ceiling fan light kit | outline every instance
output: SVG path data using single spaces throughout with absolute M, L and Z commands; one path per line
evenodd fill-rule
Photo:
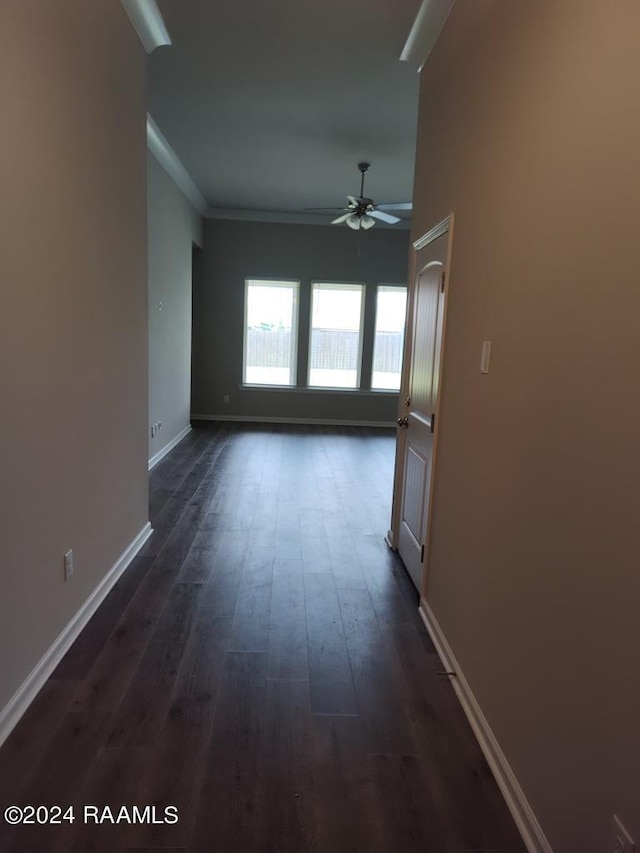
M 362 216 L 358 216 L 355 214 L 351 214 L 344 220 L 348 226 L 354 230 L 358 230 L 362 229 L 367 230 L 375 225 L 375 219 L 366 215 Z
M 392 204 L 376 204 L 373 199 L 364 196 L 364 187 L 365 175 L 370 167 L 369 162 L 361 162 L 357 164 L 361 176 L 360 196 L 347 195 L 348 206 L 344 208 L 336 208 L 336 210 L 347 211 L 333 220 L 331 224 L 339 225 L 345 223 L 353 230 L 368 230 L 374 226 L 377 220 L 392 224 L 396 224 L 401 221 L 400 217 L 384 212 L 388 210 L 412 210 L 412 202 Z

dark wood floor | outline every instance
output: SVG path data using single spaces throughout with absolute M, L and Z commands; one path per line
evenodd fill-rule
M 498 851 L 524 853 L 524 847 L 446 678 L 438 677 L 439 661 L 418 616 L 416 595 L 399 561 L 382 542 L 389 522 L 394 436 L 383 430 L 220 426 L 196 428 L 151 474 L 150 513 L 155 532 L 60 665 L 0 752 L 0 804 L 67 805 L 129 806 L 178 806 L 178 824 L 35 826 L 10 829 L 0 820 L 0 850 L 14 853 L 178 850 L 208 853 L 297 853 Z

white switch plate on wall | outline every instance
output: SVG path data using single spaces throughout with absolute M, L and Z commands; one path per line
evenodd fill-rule
M 482 374 L 488 374 L 489 372 L 490 361 L 491 351 L 491 341 L 485 341 L 482 343 L 481 360 L 480 369 Z

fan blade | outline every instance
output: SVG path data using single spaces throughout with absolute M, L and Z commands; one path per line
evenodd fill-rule
M 366 230 L 372 228 L 375 224 L 375 220 L 369 215 L 365 215 L 361 217 L 361 227 Z
M 400 222 L 400 218 L 383 212 L 376 209 L 369 213 L 370 216 L 390 224 L 394 224 Z
M 310 208 L 306 208 L 302 209 L 306 212 L 321 211 L 345 211 L 350 208 L 335 206 L 337 207 L 330 207 Z
M 363 200 L 358 198 L 351 195 L 346 196 L 350 203 L 350 205 L 357 207 L 360 205 Z
M 405 203 L 400 203 L 382 204 L 376 205 L 377 209 L 382 210 L 412 210 L 413 205 L 410 201 Z
M 351 211 L 348 211 L 350 212 L 344 214 L 333 220 L 331 224 L 340 224 L 347 221 L 353 215 Z

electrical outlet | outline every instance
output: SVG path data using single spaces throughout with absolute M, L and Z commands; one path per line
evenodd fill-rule
M 65 582 L 69 580 L 73 574 L 74 570 L 73 559 L 73 550 L 71 549 L 64 554 L 64 578 Z
M 226 404 L 230 403 L 230 395 L 224 395 L 223 398 L 223 403 Z
M 636 849 L 635 843 L 629 834 L 618 816 L 614 814 L 611 836 L 611 840 L 608 853 L 633 853 Z

